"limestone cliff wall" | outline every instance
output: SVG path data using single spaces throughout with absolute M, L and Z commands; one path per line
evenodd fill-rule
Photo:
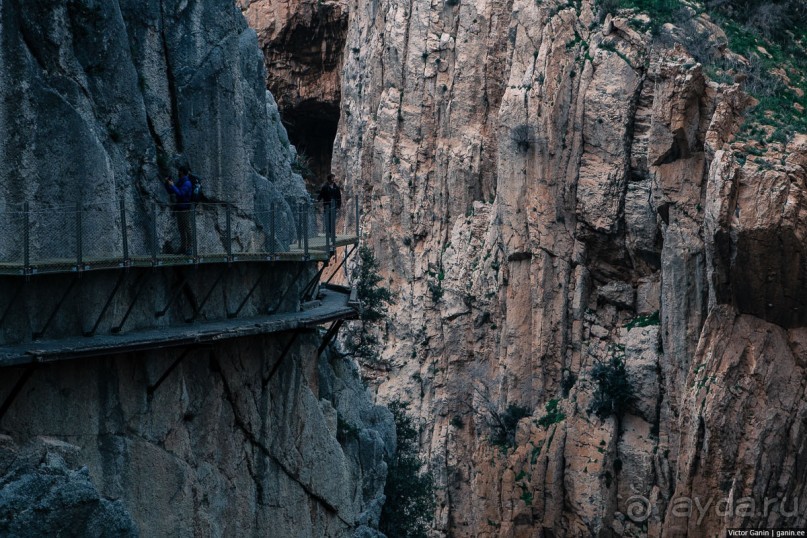
M 388 410 L 371 405 L 355 369 L 341 359 L 317 359 L 318 334 L 301 335 L 282 363 L 278 363 L 289 336 L 256 337 L 200 348 L 102 357 L 58 363 L 36 369 L 3 418 L 0 452 L 0 531 L 7 535 L 56 534 L 64 532 L 102 536 L 123 534 L 189 536 L 271 535 L 276 536 L 350 536 L 356 528 L 378 520 L 386 470 L 383 458 L 394 449 L 394 431 Z M 23 371 L 5 369 L 0 388 L 4 398 Z M 43 517 L 30 519 L 22 507 L 34 507 Z
M 780 500 L 805 502 L 803 454 L 805 443 L 804 328 L 805 138 L 762 150 L 731 142 L 749 102 L 738 86 L 713 83 L 681 43 L 686 32 L 700 34 L 716 56 L 727 55 L 724 33 L 707 18 L 691 13 L 680 29 L 667 24 L 656 38 L 625 17 L 599 18 L 593 1 L 429 2 L 349 1 L 349 25 L 343 60 L 340 128 L 334 145 L 334 169 L 364 201 L 363 239 L 373 247 L 399 300 L 383 332 L 384 362 L 367 370 L 381 400 L 405 396 L 425 421 L 422 446 L 439 483 L 436 531 L 453 536 L 713 535 L 734 526 L 804 525 L 804 511 L 783 513 Z M 588 412 L 595 390 L 592 368 L 614 357 L 624 360 L 638 399 L 622 419 L 600 419 Z M 531 415 L 519 421 L 513 448 L 491 446 L 491 410 L 504 415 L 509 405 L 525 406 Z M 769 510 L 714 510 L 717 501 L 746 497 Z M 553 399 L 561 412 L 538 424 Z M 714 507 L 702 513 L 693 508 L 695 498 Z
M 53 211 L 54 207 L 78 205 L 99 210 L 99 218 L 85 223 L 87 237 L 97 238 L 88 247 L 87 256 L 102 252 L 120 233 L 120 224 L 113 219 L 115 212 L 100 210 L 123 199 L 132 213 L 128 225 L 133 249 L 147 240 L 146 219 L 153 203 L 168 200 L 158 178 L 172 170 L 171 164 L 178 155 L 187 160 L 196 174 L 205 178 L 205 194 L 210 201 L 238 203 L 250 208 L 306 193 L 303 182 L 289 167 L 295 156 L 282 125 L 274 99 L 265 91 L 263 63 L 255 32 L 249 28 L 237 8 L 231 2 L 121 2 L 5 2 L 0 13 L 2 32 L 0 123 L 7 135 L 0 142 L 0 154 L 6 164 L 0 172 L 3 253 L 19 250 L 22 221 L 13 216 L 25 203 L 42 212 L 32 224 L 32 248 L 38 252 L 57 251 L 66 239 L 60 234 L 74 228 L 68 211 Z M 158 224 L 160 237 L 173 220 L 163 213 Z M 211 223 L 206 229 L 221 228 L 221 223 Z
M 347 536 L 357 530 L 369 537 L 378 519 L 388 458 L 395 444 L 391 414 L 371 403 L 354 367 L 339 357 L 318 359 L 319 333 L 271 335 L 238 339 L 207 346 L 88 358 L 26 368 L 4 368 L 0 377 L 0 534 L 15 536 L 45 535 L 242 536 Z M 233 240 L 247 242 L 255 225 L 252 209 L 306 194 L 302 178 L 290 170 L 296 154 L 280 121 L 276 101 L 265 89 L 263 60 L 256 36 L 232 1 L 15 1 L 0 4 L 0 156 L 0 254 L 4 262 L 21 249 L 23 203 L 31 208 L 31 249 L 41 254 L 56 256 L 69 239 L 75 204 L 86 210 L 87 255 L 109 255 L 121 235 L 115 208 L 121 199 L 127 208 L 130 249 L 147 244 L 153 205 L 165 205 L 168 199 L 158 179 L 181 156 L 203 179 L 209 201 L 236 203 L 243 211 L 233 210 Z M 154 269 L 146 279 L 130 278 L 111 302 L 117 271 L 87 273 L 49 327 L 47 339 L 80 335 L 103 310 L 98 331 L 107 334 L 132 306 L 125 330 L 183 323 L 194 294 L 213 289 L 219 269 L 201 268 L 186 273 L 182 268 Z M 231 312 L 259 277 L 270 276 L 244 306 L 241 315 L 265 314 L 268 306 L 296 311 L 303 288 L 317 267 L 290 263 L 234 267 L 200 313 L 201 321 Z M 2 328 L 4 344 L 30 340 L 32 329 L 41 326 L 75 277 L 67 275 L 4 278 L 0 286 L 3 308 L 16 301 Z M 159 237 L 173 237 L 174 220 L 167 211 L 158 214 Z M 198 228 L 212 239 L 221 234 L 225 223 L 207 220 Z M 176 303 L 170 297 L 182 288 L 186 292 Z M 162 318 L 154 312 L 173 304 Z M 200 288 L 183 284 L 186 276 Z

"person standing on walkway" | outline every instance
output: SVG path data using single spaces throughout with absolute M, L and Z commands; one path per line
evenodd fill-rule
M 327 175 L 327 180 L 321 189 L 318 197 L 318 201 L 323 203 L 323 217 L 325 224 L 325 232 L 333 237 L 335 233 L 335 225 L 338 210 L 341 208 L 341 190 L 335 181 L 335 177 L 333 173 Z
M 183 165 L 178 168 L 179 174 L 179 178 L 176 183 L 171 178 L 166 178 L 165 183 L 166 190 L 172 197 L 172 202 L 171 209 L 175 216 L 180 235 L 181 253 L 188 255 L 192 254 L 192 236 L 191 232 L 192 220 L 191 212 L 193 207 L 191 203 L 193 191 L 193 184 L 190 175 L 190 170 L 188 166 Z

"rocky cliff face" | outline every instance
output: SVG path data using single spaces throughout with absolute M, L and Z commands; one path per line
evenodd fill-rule
M 722 31 L 709 18 L 684 9 L 678 21 L 647 32 L 652 20 L 628 14 L 601 19 L 593 1 L 401 2 L 349 2 L 350 22 L 343 56 L 341 118 L 334 149 L 334 168 L 364 200 L 363 234 L 383 265 L 399 301 L 383 332 L 384 362 L 367 370 L 382 401 L 401 396 L 413 402 L 424 422 L 422 446 L 439 481 L 436 531 L 453 536 L 711 535 L 736 526 L 804 525 L 805 496 L 805 438 L 804 333 L 805 138 L 767 146 L 733 141 L 750 101 L 737 84 L 714 83 L 688 49 L 686 35 L 699 36 L 700 54 L 735 60 Z M 597 364 L 624 365 L 636 397 L 623 416 L 600 419 L 590 411 L 598 402 Z M 492 445 L 497 426 L 508 417 L 518 421 L 513 441 Z
M 204 347 L 80 359 L 27 369 L 4 368 L 0 380 L 0 535 L 22 536 L 37 534 L 193 536 L 273 535 L 345 536 L 357 531 L 368 537 L 379 518 L 387 459 L 395 446 L 392 415 L 371 403 L 354 367 L 337 357 L 318 359 L 318 333 L 240 338 Z M 211 201 L 236 203 L 246 212 L 233 211 L 234 240 L 247 243 L 256 225 L 249 217 L 252 208 L 275 202 L 288 210 L 285 198 L 306 194 L 302 178 L 290 169 L 296 157 L 280 120 L 276 102 L 265 89 L 263 61 L 256 36 L 232 1 L 70 1 L 2 2 L 0 13 L 0 150 L 4 164 L 0 173 L 0 250 L 5 261 L 19 247 L 23 231 L 17 215 L 25 202 L 31 206 L 31 248 L 55 256 L 69 239 L 75 204 L 101 220 L 83 223 L 93 235 L 86 248 L 107 255 L 122 230 L 109 207 L 125 201 L 131 249 L 146 244 L 152 206 L 168 202 L 158 174 L 170 172 L 172 160 L 181 155 L 205 181 L 205 193 Z M 3 322 L 3 343 L 25 340 L 72 276 L 33 277 L 24 294 L 26 304 Z M 76 336 L 88 321 L 81 305 L 104 305 L 117 274 L 98 272 L 82 277 L 82 290 L 53 324 L 47 337 Z M 271 289 L 259 289 L 244 313 L 264 313 L 267 304 L 296 309 L 306 280 L 316 267 L 278 264 L 272 267 Z M 184 319 L 180 307 L 155 322 L 155 304 L 167 304 L 182 270 L 154 269 L 157 277 L 130 316 L 126 330 Z M 225 306 L 243 289 L 271 269 L 238 265 L 231 273 L 238 293 L 217 292 L 207 305 Z M 108 333 L 111 318 L 119 316 L 141 291 L 128 282 L 99 326 Z M 3 308 L 22 280 L 4 277 Z M 224 223 L 205 221 L 204 233 L 217 238 Z M 168 212 L 157 216 L 161 232 L 176 225 Z M 210 285 L 213 275 L 201 267 L 193 277 Z
M 346 5 L 341 0 L 272 2 L 260 0 L 238 0 L 239 4 L 251 27 L 258 31 L 267 69 L 267 86 L 276 97 L 290 138 L 305 159 L 303 166 L 310 169 L 310 181 L 315 185 L 324 180 L 331 167 L 331 152 L 340 112 L 342 58 L 348 21 Z
M 340 359 L 316 360 L 317 335 L 302 336 L 282 363 L 277 363 L 290 338 L 285 336 L 252 338 L 212 347 L 77 360 L 38 368 L 3 418 L 2 428 L 14 438 L 0 437 L 0 530 L 5 534 L 24 536 L 38 529 L 45 534 L 70 533 L 111 536 L 115 527 L 125 535 L 220 536 L 268 534 L 275 536 L 345 536 L 378 520 L 386 470 L 384 459 L 394 448 L 394 431 L 389 411 L 371 404 L 354 368 Z M 18 372 L 6 370 L 2 389 L 5 396 Z M 32 518 L 21 506 L 33 507 L 43 518 Z
M 144 219 L 153 201 L 166 201 L 159 174 L 171 171 L 171 161 L 180 154 L 204 180 L 208 199 L 252 206 L 273 201 L 284 204 L 284 197 L 304 194 L 303 182 L 289 168 L 294 157 L 274 103 L 265 90 L 263 64 L 256 38 L 235 6 L 225 2 L 84 2 L 6 2 L 2 9 L 2 74 L 0 120 L 7 135 L 0 143 L 0 151 L 6 164 L 0 172 L 4 215 L 29 202 L 33 211 L 77 204 L 100 207 L 123 200 L 133 213 L 129 232 L 134 244 L 145 242 Z M 98 248 L 107 248 L 104 237 L 119 237 L 119 225 L 108 218 L 92 224 Z M 71 229 L 69 218 L 50 211 L 49 220 L 32 224 L 36 230 Z M 22 232 L 15 223 L 4 217 L 4 249 L 13 250 Z M 57 234 L 33 234 L 50 238 L 36 248 L 55 249 L 65 240 Z M 166 214 L 158 226 L 172 226 Z

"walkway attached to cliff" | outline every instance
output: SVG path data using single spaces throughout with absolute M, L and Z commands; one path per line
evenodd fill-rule
M 115 354 L 219 342 L 242 337 L 286 332 L 315 327 L 330 322 L 356 318 L 359 312 L 354 290 L 331 285 L 321 288 L 319 299 L 303 305 L 303 310 L 296 312 L 287 312 L 270 315 L 211 321 L 128 332 L 115 335 L 100 335 L 89 338 L 80 336 L 49 341 L 40 341 L 0 347 L 0 368 Z
M 135 267 L 153 267 L 267 261 L 326 261 L 337 247 L 353 244 L 358 241 L 359 206 L 357 197 L 341 211 L 303 198 L 262 204 L 200 203 L 179 216 L 165 204 L 138 205 L 133 208 L 125 201 L 84 205 L 59 205 L 37 206 L 27 203 L 0 210 L 0 275 L 27 276 L 50 273 L 79 273 L 87 271 Z M 186 229 L 185 245 L 182 236 L 182 226 Z
M 358 244 L 359 205 L 357 197 L 343 209 L 315 204 L 309 199 L 281 200 L 263 205 L 211 203 L 195 204 L 191 210 L 179 216 L 166 204 L 131 207 L 126 202 L 72 206 L 33 207 L 29 204 L 0 208 L 0 275 L 9 294 L 1 300 L 0 329 L 4 331 L 18 319 L 36 319 L 30 327 L 0 335 L 22 334 L 0 346 L 0 367 L 13 366 L 215 342 L 240 337 L 298 330 L 331 323 L 326 340 L 332 338 L 343 321 L 357 317 L 357 304 L 349 289 L 332 286 L 316 286 L 326 265 L 337 253 L 338 247 Z M 155 293 L 155 275 L 170 275 L 171 283 L 156 300 L 154 327 L 126 330 L 126 324 L 140 299 Z M 66 334 L 57 321 L 65 310 L 81 311 L 89 323 L 80 334 Z M 55 299 L 32 316 L 27 312 L 31 295 L 43 283 Z M 272 288 L 269 293 L 280 298 L 275 306 L 259 305 L 273 275 L 288 274 L 282 289 Z M 223 311 L 211 319 L 204 308 L 217 290 L 225 295 Z M 224 287 L 227 282 L 239 290 L 235 303 L 227 303 Z M 233 264 L 251 265 L 252 273 L 230 271 Z M 164 317 L 174 319 L 180 314 L 180 323 L 156 321 Z M 294 311 L 275 313 L 281 303 Z M 239 315 L 243 312 L 267 312 L 265 316 Z M 324 262 L 319 272 L 308 263 Z M 197 269 L 219 265 L 214 271 L 202 272 Z M 340 268 L 354 248 L 345 250 Z M 315 272 L 314 278 L 303 287 L 300 278 L 308 279 Z M 106 275 L 115 272 L 114 286 Z M 168 267 L 176 267 L 180 270 L 166 274 Z M 185 297 L 185 311 L 178 306 Z

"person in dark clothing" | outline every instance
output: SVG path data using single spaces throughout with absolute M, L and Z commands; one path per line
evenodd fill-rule
M 192 206 L 191 201 L 193 189 L 193 185 L 190 176 L 190 169 L 184 165 L 179 167 L 179 178 L 175 184 L 171 178 L 166 178 L 165 183 L 166 191 L 171 195 L 173 200 L 171 208 L 175 216 L 180 236 L 181 248 L 181 252 L 187 255 L 192 254 L 192 236 L 191 232 L 192 222 L 192 215 L 191 217 Z
M 322 201 L 326 204 L 332 201 L 335 201 L 335 206 L 337 209 L 341 207 L 341 191 L 339 187 L 336 183 L 334 174 L 328 174 L 326 182 L 321 189 L 318 197 L 318 201 Z
M 336 183 L 334 174 L 328 174 L 326 183 L 321 189 L 318 197 L 318 201 L 323 203 L 323 212 L 324 226 L 326 234 L 333 236 L 335 230 L 334 228 L 338 211 L 341 207 L 341 191 L 339 187 Z

